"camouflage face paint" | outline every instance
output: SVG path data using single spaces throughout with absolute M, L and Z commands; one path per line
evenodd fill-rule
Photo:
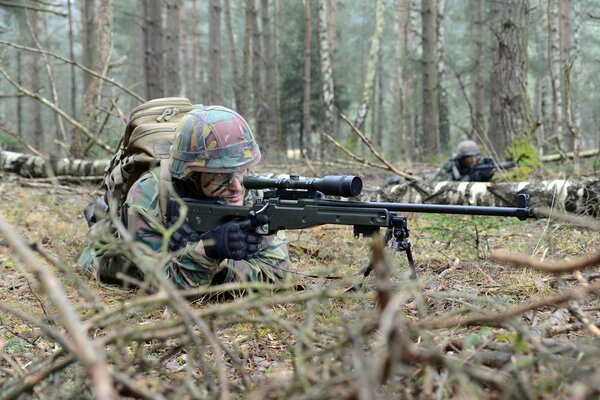
M 234 173 L 203 173 L 201 176 L 201 184 L 203 193 L 210 197 L 221 197 L 229 190 L 229 186 L 233 183 L 234 179 L 238 181 L 241 187 L 243 179 L 247 174 L 247 170 Z

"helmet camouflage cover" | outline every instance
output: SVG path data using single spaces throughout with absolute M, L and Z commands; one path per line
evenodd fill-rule
M 248 124 L 243 117 L 233 110 L 220 106 L 203 106 L 191 111 L 184 116 L 176 128 L 174 142 L 171 148 L 171 160 L 169 166 L 170 171 L 173 177 L 183 179 L 193 172 L 225 173 L 234 172 L 251 167 L 257 163 L 261 157 L 259 147 Z
M 464 140 L 458 144 L 457 150 L 457 154 L 459 158 L 471 156 L 478 156 L 480 153 L 478 145 L 473 141 L 471 140 Z

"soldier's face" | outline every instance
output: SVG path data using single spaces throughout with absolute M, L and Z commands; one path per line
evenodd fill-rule
M 468 157 L 463 157 L 461 160 L 461 164 L 466 167 L 470 168 L 474 166 L 476 164 L 478 157 L 479 156 L 466 156 Z
M 247 170 L 234 173 L 202 173 L 200 180 L 201 187 L 204 195 L 208 197 L 214 197 L 223 198 L 228 205 L 243 205 L 244 197 L 244 189 L 242 185 L 243 179 L 247 174 Z

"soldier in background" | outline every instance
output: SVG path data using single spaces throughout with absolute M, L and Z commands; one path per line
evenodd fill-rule
M 485 158 L 481 157 L 478 145 L 473 140 L 466 140 L 459 143 L 457 149 L 457 153 L 445 162 L 433 179 L 441 181 L 447 180 L 452 181 L 490 181 L 494 174 L 495 168 L 487 166 L 494 166 L 494 161 L 490 158 Z M 487 167 L 482 169 L 481 166 Z

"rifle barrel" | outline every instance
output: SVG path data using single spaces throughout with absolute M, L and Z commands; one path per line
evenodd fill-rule
M 477 206 L 445 205 L 404 203 L 376 202 L 350 202 L 331 200 L 320 200 L 317 204 L 327 206 L 365 207 L 368 208 L 384 208 L 391 212 L 404 212 L 427 213 L 451 214 L 487 216 L 514 217 L 524 220 L 535 217 L 535 209 L 528 207 L 499 207 Z

